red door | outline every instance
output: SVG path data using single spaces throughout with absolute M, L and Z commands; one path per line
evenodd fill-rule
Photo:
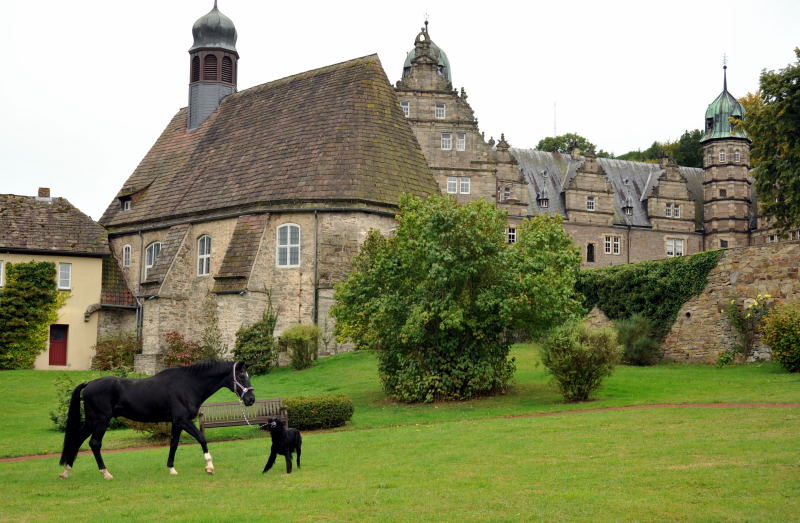
M 49 357 L 49 364 L 52 365 L 66 366 L 67 362 L 67 349 L 68 327 L 67 325 L 59 325 L 53 324 L 50 328 Z

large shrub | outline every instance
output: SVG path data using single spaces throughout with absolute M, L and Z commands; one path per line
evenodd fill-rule
M 735 331 L 738 339 L 736 343 L 720 354 L 718 365 L 724 365 L 735 361 L 737 355 L 750 356 L 757 336 L 760 330 L 762 321 L 769 311 L 771 298 L 769 294 L 759 295 L 754 299 L 745 299 L 740 303 L 734 298 L 729 299 L 726 308 L 722 311 Z
M 277 314 L 274 310 L 268 293 L 267 306 L 260 320 L 247 327 L 240 328 L 236 334 L 236 340 L 233 353 L 235 360 L 246 362 L 249 373 L 253 375 L 268 373 L 276 364 L 278 348 L 277 343 L 273 335 L 275 326 L 277 322 Z
M 302 397 L 292 397 L 284 399 L 290 426 L 302 430 L 307 430 L 338 427 L 344 425 L 352 416 L 354 409 L 352 401 L 344 395 L 324 395 L 326 396 Z
M 637 313 L 626 319 L 615 321 L 618 341 L 623 347 L 622 359 L 625 363 L 642 366 L 656 364 L 660 358 L 661 353 L 658 341 L 654 339 L 654 325 L 649 319 L 642 315 Z
M 762 329 L 762 341 L 772 349 L 772 358 L 790 372 L 800 372 L 800 303 L 793 303 L 776 307 L 769 312 L 765 318 Z
M 624 319 L 639 313 L 651 320 L 655 325 L 654 337 L 660 341 L 669 333 L 680 309 L 689 298 L 700 294 L 706 285 L 709 271 L 716 266 L 722 251 L 707 251 L 693 255 L 594 269 L 581 270 L 576 289 L 585 296 L 584 306 L 589 310 L 596 306 L 612 321 Z
M 506 244 L 506 215 L 491 202 L 479 201 L 461 205 L 451 198 L 437 195 L 425 200 L 404 195 L 401 201 L 395 235 L 385 239 L 378 231 L 371 231 L 355 259 L 353 271 L 336 287 L 336 303 L 330 312 L 336 319 L 336 332 L 341 340 L 350 338 L 357 348 L 378 349 L 380 379 L 387 394 L 406 402 L 427 402 L 446 399 L 462 399 L 503 391 L 514 373 L 515 363 L 508 358 L 511 333 L 518 329 L 534 335 L 580 312 L 580 304 L 573 292 L 581 257 L 564 232 L 559 218 L 538 217 L 519 226 L 517 243 Z
M 0 369 L 23 369 L 32 368 L 36 357 L 48 348 L 49 326 L 57 321 L 57 311 L 66 300 L 68 293 L 57 291 L 55 263 L 49 262 L 33 262 L 7 264 L 6 271 L 5 285 L 0 288 Z
M 598 389 L 604 377 L 611 375 L 620 358 L 620 349 L 613 328 L 593 329 L 584 324 L 567 324 L 553 329 L 543 340 L 541 346 L 542 362 L 555 380 L 562 395 L 569 402 L 585 401 Z
M 297 370 L 309 368 L 318 357 L 318 348 L 320 337 L 320 329 L 314 325 L 295 324 L 286 329 L 282 334 L 280 340 L 282 346 L 288 351 L 292 367 Z
M 126 372 L 133 372 L 135 354 L 141 352 L 141 342 L 137 337 L 135 332 L 116 331 L 105 335 L 99 336 L 94 347 L 95 354 L 92 360 L 91 368 L 98 370 L 116 370 Z
M 169 367 L 190 365 L 204 360 L 204 353 L 200 344 L 194 341 L 188 340 L 180 333 L 173 330 L 162 334 L 166 345 L 163 359 L 165 366 Z

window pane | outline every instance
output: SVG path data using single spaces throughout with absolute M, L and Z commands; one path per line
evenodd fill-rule
M 288 259 L 287 254 L 287 248 L 285 247 L 279 247 L 278 252 L 278 265 L 281 266 L 286 266 L 287 264 Z
M 451 194 L 453 194 L 457 193 L 458 178 L 456 177 L 448 177 L 447 188 L 447 192 Z
M 299 264 L 299 247 L 292 247 L 290 248 L 289 249 L 289 265 L 294 266 L 300 265 Z
M 287 245 L 288 241 L 288 230 L 286 226 L 281 226 L 278 230 L 278 244 L 281 245 Z
M 300 231 L 299 227 L 295 226 L 289 226 L 289 245 L 299 245 L 299 237 Z
M 71 264 L 61 263 L 59 266 L 59 280 L 58 287 L 61 289 L 69 289 L 71 286 Z
M 460 180 L 460 190 L 461 194 L 469 194 L 470 192 L 470 178 L 466 177 L 462 177 Z

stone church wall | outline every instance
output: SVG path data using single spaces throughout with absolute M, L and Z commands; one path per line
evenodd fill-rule
M 665 359 L 682 362 L 707 363 L 716 362 L 720 354 L 735 343 L 735 333 L 722 312 L 732 297 L 740 303 L 744 300 L 768 293 L 776 303 L 800 301 L 800 242 L 795 241 L 764 246 L 738 248 L 726 250 L 715 268 L 709 272 L 707 286 L 701 294 L 685 303 L 679 312 L 675 323 L 662 344 Z M 756 359 L 769 359 L 769 349 L 762 346 L 756 346 Z

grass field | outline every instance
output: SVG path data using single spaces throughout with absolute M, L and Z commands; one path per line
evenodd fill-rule
M 303 373 L 283 368 L 253 381 L 259 397 L 344 393 L 352 398 L 357 408 L 351 425 L 335 431 L 304 433 L 303 467 L 286 476 L 281 459 L 269 474 L 261 475 L 269 443 L 264 433 L 247 428 L 210 430 L 213 439 L 236 437 L 249 439 L 210 443 L 218 474 L 206 476 L 199 446 L 190 443 L 178 449 L 175 478 L 166 473 L 166 448 L 106 453 L 106 463 L 116 479 L 103 481 L 91 456 L 80 455 L 70 480 L 58 481 L 57 457 L 0 464 L 0 520 L 177 519 L 209 521 L 248 520 L 329 521 L 584 520 L 787 521 L 800 515 L 800 408 L 672 408 L 567 412 L 576 409 L 662 404 L 737 403 L 800 403 L 800 376 L 787 374 L 770 364 L 721 368 L 681 365 L 646 368 L 620 367 L 600 390 L 595 401 L 574 405 L 563 404 L 536 361 L 536 351 L 528 345 L 513 349 L 519 366 L 514 387 L 505 395 L 462 403 L 406 406 L 386 400 L 377 381 L 374 356 L 368 353 L 345 354 L 323 360 Z M 0 373 L 0 392 L 7 401 L 0 443 L 4 457 L 60 451 L 61 434 L 50 429 L 47 414 L 54 404 L 53 373 L 16 371 Z M 133 431 L 114 431 L 107 434 L 104 448 L 144 443 Z M 227 390 L 215 399 L 234 399 Z

